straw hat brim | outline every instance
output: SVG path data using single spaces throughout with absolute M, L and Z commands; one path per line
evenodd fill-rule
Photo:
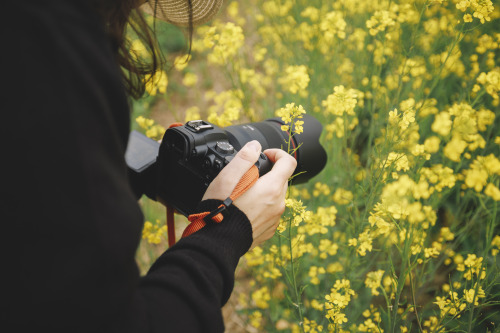
M 153 15 L 159 19 L 163 20 L 178 26 L 185 27 L 189 26 L 189 21 L 190 17 L 189 12 L 189 5 L 188 0 L 150 0 L 143 4 L 140 8 L 147 13 Z M 192 22 L 193 26 L 199 25 L 210 21 L 218 12 L 224 0 L 192 0 Z

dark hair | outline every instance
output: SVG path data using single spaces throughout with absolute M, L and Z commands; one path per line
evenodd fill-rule
M 137 0 L 93 0 L 92 4 L 97 12 L 102 18 L 117 64 L 121 67 L 124 86 L 130 97 L 137 99 L 143 96 L 145 91 L 145 76 L 152 80 L 155 73 L 165 65 L 165 58 L 158 46 L 154 31 L 155 23 L 152 28 L 148 24 L 143 13 L 137 6 L 145 1 Z M 131 29 L 136 36 L 143 42 L 149 54 L 149 59 L 143 59 L 130 53 L 130 42 L 127 38 L 127 29 Z M 191 0 L 187 0 L 189 7 L 190 24 L 188 28 L 189 40 L 189 47 L 188 54 L 190 51 L 193 28 L 192 21 L 192 5 Z

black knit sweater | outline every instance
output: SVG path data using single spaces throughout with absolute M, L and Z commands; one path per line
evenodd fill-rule
M 227 301 L 233 287 L 235 269 L 239 259 L 250 247 L 252 240 L 251 226 L 245 215 L 235 207 L 230 208 L 230 217 L 216 225 L 210 225 L 180 241 L 157 260 L 146 276 L 140 278 L 134 257 L 140 240 L 143 216 L 128 181 L 124 157 L 129 131 L 129 109 L 118 69 L 99 20 L 86 5 L 84 0 L 21 0 L 2 3 L 0 24 L 2 77 L 3 81 L 0 103 L 3 115 L 1 123 L 2 160 L 0 213 L 2 226 L 1 257 L 0 332 L 220 332 L 224 330 L 220 307 Z M 219 204 L 216 200 L 200 203 L 199 211 L 210 210 Z

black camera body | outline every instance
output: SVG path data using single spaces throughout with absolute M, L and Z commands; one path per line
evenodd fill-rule
M 229 141 L 225 131 L 210 123 L 202 120 L 188 121 L 184 126 L 173 127 L 167 130 L 160 146 L 157 162 L 159 167 L 157 197 L 176 208 L 180 213 L 189 215 L 199 202 L 211 182 L 218 174 L 232 159 L 236 155 L 237 151 Z M 273 166 L 265 154 L 261 153 L 259 159 L 256 163 L 260 175 L 267 173 Z
M 259 141 L 263 150 L 270 148 L 281 148 L 286 150 L 289 143 L 297 162 L 297 166 L 293 183 L 303 183 L 321 171 L 326 163 L 326 153 L 319 142 L 322 126 L 314 117 L 304 115 L 304 132 L 290 137 L 289 133 L 281 130 L 282 122 L 280 118 L 273 118 L 260 122 L 222 128 L 203 120 L 190 121 L 183 125 L 169 128 L 164 134 L 161 144 L 144 136 L 137 132 L 132 132 L 125 157 L 131 174 L 137 178 L 146 178 L 155 185 L 150 197 L 173 207 L 179 212 L 186 216 L 193 213 L 210 183 L 246 143 L 253 140 Z M 271 170 L 272 164 L 262 152 L 256 164 L 261 176 Z

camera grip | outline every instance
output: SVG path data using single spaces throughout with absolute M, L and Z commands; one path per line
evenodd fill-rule
M 261 152 L 258 160 L 255 164 L 257 167 L 259 171 L 259 175 L 260 177 L 262 176 L 271 170 L 273 165 L 271 161 L 269 159 L 265 154 Z

